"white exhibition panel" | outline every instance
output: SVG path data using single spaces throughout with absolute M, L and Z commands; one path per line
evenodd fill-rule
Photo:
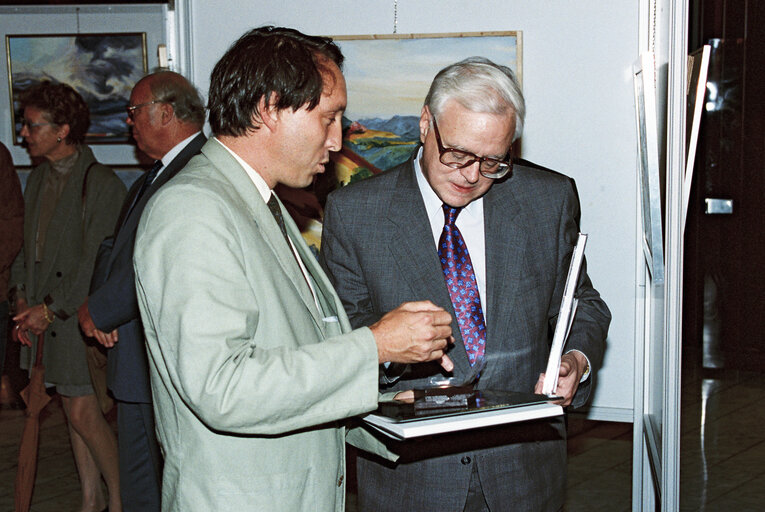
M 613 317 L 603 369 L 599 373 L 591 415 L 595 419 L 633 421 L 634 348 L 636 341 L 636 310 L 640 286 L 637 269 L 640 250 L 635 236 L 638 211 L 636 174 L 636 141 L 631 67 L 638 53 L 638 7 L 629 3 L 519 0 L 511 3 L 500 0 L 461 1 L 453 0 L 398 0 L 396 23 L 397 33 L 441 33 L 519 30 L 523 35 L 522 75 L 528 110 L 526 126 L 522 140 L 522 157 L 572 176 L 577 181 L 582 207 L 582 230 L 589 234 L 587 256 L 590 276 L 611 309 Z M 249 28 L 265 24 L 287 25 L 315 35 L 392 34 L 394 26 L 394 2 L 345 0 L 273 2 L 189 0 L 176 6 L 183 19 L 165 18 L 165 6 L 79 7 L 80 32 L 147 31 L 149 68 L 156 66 L 156 45 L 168 41 L 179 69 L 188 69 L 195 83 L 206 97 L 210 71 L 227 47 Z M 4 8 L 0 8 L 0 25 L 4 33 L 73 33 L 77 31 L 75 7 Z M 128 164 L 136 162 L 132 145 L 93 146 L 98 158 L 105 163 Z M 0 140 L 7 142 L 17 166 L 29 164 L 24 149 L 12 145 L 9 110 L 0 108 Z M 7 97 L 7 73 L 4 65 L 0 77 L 0 95 Z
M 576 178 L 582 204 L 582 230 L 590 235 L 587 256 L 590 276 L 614 314 L 603 368 L 600 372 L 590 416 L 596 419 L 633 421 L 633 362 L 636 339 L 637 268 L 640 251 L 636 238 L 636 219 L 639 214 L 635 174 L 637 157 L 632 77 L 632 65 L 638 54 L 638 6 L 629 2 L 551 0 L 547 2 L 490 0 L 397 0 L 396 32 L 401 33 L 444 33 L 519 30 L 523 32 L 523 85 L 527 100 L 527 122 L 522 141 L 522 157 Z M 394 2 L 344 0 L 273 2 L 230 1 L 225 3 L 190 0 L 186 3 L 192 76 L 200 91 L 207 91 L 211 69 L 233 41 L 252 27 L 268 24 L 291 26 L 307 33 L 328 35 L 391 34 L 394 27 Z

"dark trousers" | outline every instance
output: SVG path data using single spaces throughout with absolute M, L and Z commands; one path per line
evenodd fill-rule
M 147 512 L 160 511 L 162 468 L 162 459 L 155 433 L 153 409 L 151 404 L 126 402 L 118 401 L 118 428 L 120 493 L 124 512 Z

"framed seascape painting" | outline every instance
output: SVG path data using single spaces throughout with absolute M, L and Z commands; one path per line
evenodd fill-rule
M 419 116 L 430 84 L 437 73 L 446 66 L 472 56 L 481 56 L 512 69 L 520 81 L 521 75 L 521 31 L 433 34 L 407 34 L 352 36 L 333 36 L 345 56 L 343 71 L 346 79 L 348 92 L 348 105 L 343 122 L 344 142 L 342 151 L 333 156 L 339 184 L 343 185 L 389 169 L 406 160 L 419 142 Z
M 14 144 L 21 144 L 21 117 L 19 99 L 27 89 L 45 80 L 65 83 L 71 86 L 81 94 L 90 108 L 91 124 L 85 143 L 127 143 L 131 135 L 125 121 L 125 112 L 133 86 L 147 71 L 146 33 L 102 33 L 97 34 L 11 35 L 6 35 L 7 60 L 12 121 L 14 130 Z

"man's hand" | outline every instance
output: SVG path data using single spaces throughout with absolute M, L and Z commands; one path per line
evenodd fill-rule
M 380 320 L 370 327 L 374 335 L 378 348 L 378 358 L 380 362 L 415 363 L 438 360 L 447 372 L 453 370 L 453 362 L 444 354 L 448 344 L 453 340 L 451 334 L 451 317 L 446 311 L 429 301 L 407 302 L 383 316 Z
M 89 337 L 93 337 L 102 345 L 107 348 L 113 347 L 118 341 L 118 334 L 116 329 L 109 333 L 99 330 L 95 325 L 89 312 L 88 303 L 88 298 L 86 298 L 85 302 L 79 307 L 77 312 L 79 324 L 84 334 Z
M 96 327 L 89 312 L 88 305 L 88 298 L 86 298 L 83 304 L 78 308 L 77 313 L 79 325 L 83 332 L 87 337 L 94 337 L 95 335 Z
M 109 333 L 96 329 L 95 328 L 94 335 L 95 339 L 102 345 L 107 348 L 112 348 L 118 341 L 118 333 L 117 328 Z
M 572 402 L 582 376 L 587 368 L 587 359 L 581 352 L 574 350 L 562 355 L 557 387 L 554 394 L 562 397 L 562 400 L 555 402 L 564 407 L 570 405 Z M 542 392 L 545 374 L 541 373 L 535 387 L 535 393 L 541 394 Z

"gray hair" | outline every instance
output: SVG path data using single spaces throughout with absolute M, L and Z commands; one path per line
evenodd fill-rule
M 428 107 L 432 114 L 437 116 L 441 114 L 446 102 L 453 99 L 469 110 L 475 112 L 489 113 L 502 115 L 512 111 L 515 115 L 516 126 L 513 141 L 517 140 L 522 134 L 525 115 L 525 101 L 519 84 L 512 70 L 505 66 L 499 65 L 483 57 L 474 56 L 448 66 L 437 73 L 432 83 L 424 104 Z
M 174 114 L 180 121 L 201 127 L 205 120 L 205 108 L 204 103 L 198 91 L 193 84 L 180 74 L 170 71 L 159 71 L 146 76 L 149 80 L 149 88 L 155 100 L 172 105 L 174 110 Z

